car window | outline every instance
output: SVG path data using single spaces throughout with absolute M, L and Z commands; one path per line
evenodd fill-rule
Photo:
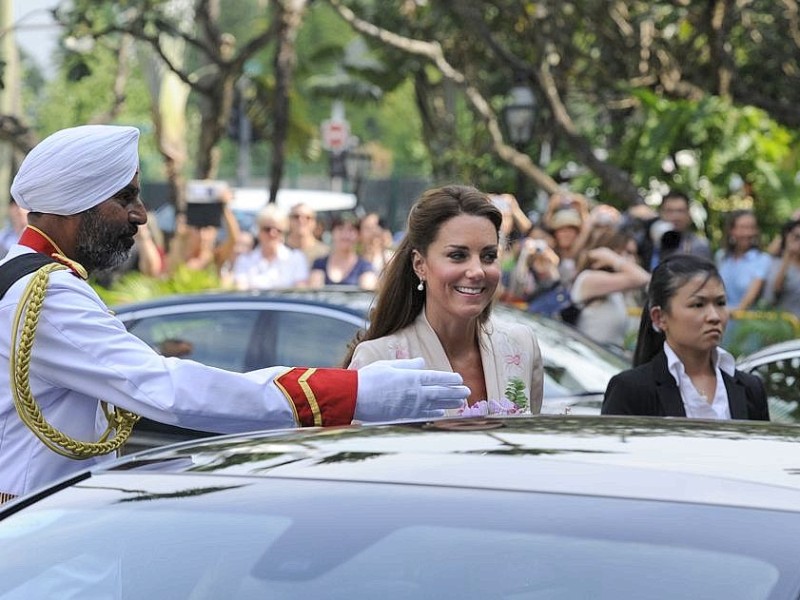
M 341 366 L 348 344 L 357 333 L 360 326 L 327 314 L 319 314 L 312 308 L 302 311 L 290 308 L 286 310 L 233 310 L 205 311 L 147 317 L 127 323 L 128 330 L 164 355 L 188 358 L 212 366 L 239 372 L 279 365 L 326 367 Z
M 269 332 L 262 338 L 265 342 L 273 345 L 273 364 L 321 367 L 340 367 L 345 356 L 348 343 L 353 339 L 359 329 L 357 325 L 329 316 L 305 312 L 275 311 L 272 315 Z
M 800 356 L 793 356 L 774 360 L 757 366 L 750 372 L 760 377 L 763 381 L 769 402 L 770 417 L 772 421 L 796 423 L 800 421 L 800 375 Z
M 240 372 L 246 370 L 248 348 L 260 314 L 258 310 L 241 310 L 237 311 L 205 311 L 153 316 L 126 323 L 128 330 L 165 356 L 175 356 L 194 360 L 207 365 Z

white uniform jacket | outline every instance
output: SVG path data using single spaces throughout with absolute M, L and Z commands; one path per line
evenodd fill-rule
M 51 273 L 31 352 L 30 388 L 47 421 L 57 429 L 78 440 L 96 441 L 107 425 L 98 405 L 100 400 L 160 422 L 220 433 L 304 425 L 346 424 L 352 421 L 357 387 L 357 373 L 342 380 L 340 370 L 275 367 L 242 374 L 224 371 L 187 360 L 163 357 L 126 330 L 87 283 L 69 271 L 61 270 Z M 18 302 L 32 274 L 17 281 L 0 301 L 0 354 L 4 368 L 0 368 L 0 493 L 20 495 L 109 457 L 74 461 L 47 448 L 22 422 L 13 403 L 9 379 L 10 333 Z M 2 262 L 32 249 L 16 244 Z
M 512 379 L 520 379 L 525 385 L 525 392 L 532 414 L 538 414 L 541 408 L 543 393 L 543 362 L 534 331 L 528 325 L 490 318 L 480 332 L 479 343 L 488 399 L 504 399 L 506 387 Z M 424 309 L 412 324 L 393 334 L 377 339 L 360 342 L 356 348 L 349 367 L 357 369 L 379 360 L 401 358 L 424 357 L 427 368 L 448 371 L 453 370 L 438 337 L 426 318 Z

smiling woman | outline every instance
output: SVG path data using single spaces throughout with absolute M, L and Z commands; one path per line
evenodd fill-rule
M 502 215 L 485 194 L 472 187 L 451 185 L 426 191 L 411 208 L 404 238 L 382 275 L 369 329 L 354 342 L 355 347 L 348 361 L 351 368 L 359 368 L 379 360 L 396 358 L 423 357 L 430 368 L 458 372 L 471 390 L 469 405 L 486 400 L 504 400 L 508 390 L 516 390 L 509 399 L 523 403 L 534 413 L 539 412 L 542 399 L 542 362 L 538 343 L 531 328 L 524 324 L 498 321 L 491 317 L 491 308 L 500 277 L 498 242 Z
M 623 414 L 649 416 L 678 416 L 691 418 L 769 420 L 766 394 L 761 379 L 734 369 L 734 357 L 719 346 L 728 320 L 725 286 L 713 262 L 695 256 L 677 254 L 663 261 L 653 272 L 648 292 L 648 300 L 643 311 L 634 359 L 635 368 L 613 377 L 609 383 L 602 406 L 602 414 Z

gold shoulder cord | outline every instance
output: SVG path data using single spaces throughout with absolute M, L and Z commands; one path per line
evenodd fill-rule
M 64 264 L 52 263 L 39 269 L 30 280 L 24 291 L 17 308 L 12 329 L 10 360 L 10 371 L 12 395 L 16 409 L 22 420 L 45 445 L 55 452 L 72 459 L 85 459 L 113 452 L 128 440 L 134 425 L 139 419 L 138 415 L 119 408 L 111 407 L 105 402 L 101 402 L 102 409 L 108 421 L 105 431 L 97 442 L 85 442 L 70 437 L 55 428 L 44 419 L 40 408 L 33 397 L 30 388 L 29 374 L 31 351 L 45 295 L 50 273 L 54 271 L 68 269 Z M 24 314 L 24 323 L 20 333 L 20 323 Z M 17 349 L 17 338 L 21 338 Z

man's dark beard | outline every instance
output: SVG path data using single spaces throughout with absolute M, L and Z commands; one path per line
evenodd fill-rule
M 84 211 L 77 235 L 78 239 L 75 251 L 75 260 L 81 264 L 89 273 L 113 268 L 122 264 L 128 256 L 133 245 L 133 236 L 137 230 L 136 225 L 128 224 L 123 228 L 114 228 L 104 221 L 99 212 L 99 206 Z

